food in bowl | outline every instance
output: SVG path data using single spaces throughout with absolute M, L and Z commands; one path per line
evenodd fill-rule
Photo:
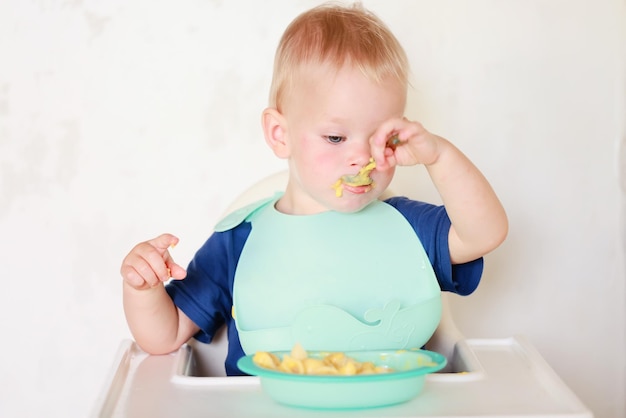
M 313 375 L 341 375 L 345 376 L 393 372 L 393 369 L 383 366 L 376 366 L 373 362 L 369 361 L 360 362 L 342 352 L 336 352 L 322 353 L 321 357 L 311 357 L 303 347 L 296 343 L 289 354 L 284 354 L 281 360 L 277 355 L 270 352 L 261 351 L 254 354 L 253 361 L 257 366 L 287 373 Z
M 295 407 L 321 409 L 358 409 L 387 406 L 406 402 L 414 398 L 422 391 L 426 375 L 442 369 L 446 363 L 445 357 L 438 353 L 414 348 L 416 349 L 348 351 L 341 353 L 361 363 L 370 362 L 377 366 L 385 367 L 387 371 L 382 373 L 350 375 L 328 374 L 301 374 L 262 367 L 253 361 L 254 355 L 247 355 L 238 360 L 237 364 L 240 370 L 248 374 L 258 376 L 263 391 L 276 402 Z M 264 358 L 273 362 L 273 356 L 281 360 L 287 355 L 292 355 L 291 351 L 274 351 Z M 325 358 L 331 351 L 308 351 L 307 358 Z

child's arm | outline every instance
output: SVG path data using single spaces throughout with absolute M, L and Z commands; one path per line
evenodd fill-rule
M 177 279 L 183 279 L 186 274 L 185 270 L 174 262 L 169 253 L 168 248 L 178 242 L 177 238 L 169 234 L 164 234 L 154 239 L 141 243 L 134 247 L 124 260 L 121 267 L 121 272 L 123 279 L 123 291 L 124 309 L 127 321 L 132 334 L 139 346 L 145 351 L 152 354 L 163 354 L 171 352 L 177 349 L 198 331 L 198 327 L 176 307 L 165 290 L 163 283 L 171 277 Z
M 419 123 L 401 119 L 394 119 L 383 124 L 371 139 L 372 154 L 377 163 L 377 169 L 385 170 L 397 165 L 405 166 L 419 164 L 424 164 L 443 201 L 452 224 L 449 234 L 449 246 L 451 261 L 456 264 L 468 262 L 487 254 L 501 244 L 508 232 L 508 222 L 506 214 L 499 200 L 488 182 L 482 174 L 464 154 L 448 141 L 427 131 Z M 391 135 L 398 135 L 401 142 L 393 149 L 385 145 Z

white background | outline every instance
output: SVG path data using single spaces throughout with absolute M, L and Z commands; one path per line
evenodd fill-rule
M 186 265 L 233 197 L 259 178 L 286 167 L 264 145 L 259 122 L 269 88 L 274 49 L 287 22 L 318 1 L 239 1 L 3 0 L 0 4 L 0 265 L 2 272 L 0 386 L 0 417 L 85 417 L 93 410 L 121 340 L 130 337 L 122 312 L 119 264 L 135 243 L 167 231 L 177 234 L 182 242 L 173 252 L 177 260 Z M 428 129 L 451 139 L 482 169 L 499 194 L 510 215 L 510 234 L 504 245 L 487 257 L 484 278 L 479 290 L 470 297 L 453 299 L 456 322 L 467 337 L 504 337 L 524 333 L 557 372 L 597 417 L 625 417 L 625 218 L 626 150 L 624 70 L 626 21 L 624 0 L 476 0 L 402 1 L 370 0 L 363 3 L 386 21 L 409 52 L 414 77 L 407 116 L 422 121 Z M 438 201 L 421 167 L 401 170 L 393 186 L 412 197 Z

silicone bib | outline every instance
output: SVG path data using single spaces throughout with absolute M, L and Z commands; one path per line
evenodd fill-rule
M 351 350 L 399 349 L 423 346 L 435 331 L 441 316 L 440 288 L 421 242 L 405 218 L 393 207 L 378 200 L 357 213 L 345 214 L 331 211 L 309 216 L 286 215 L 276 211 L 273 200 L 263 202 L 249 217 L 252 227 L 238 264 L 234 283 L 233 310 L 242 347 L 248 355 L 257 351 L 290 350 L 297 341 L 308 350 L 346 351 Z

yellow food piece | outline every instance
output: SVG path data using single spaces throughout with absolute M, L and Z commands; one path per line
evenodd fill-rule
M 302 360 L 306 359 L 308 355 L 307 354 L 306 350 L 298 343 L 296 343 L 292 349 L 291 352 L 291 357 L 298 360 Z
M 277 369 L 284 372 L 288 373 L 299 374 L 304 374 L 305 369 L 302 360 L 296 359 L 288 355 L 285 355 L 279 365 Z
M 358 171 L 357 175 L 351 176 L 342 176 L 341 180 L 345 184 L 352 186 L 358 186 L 369 185 L 373 183 L 373 181 L 369 175 L 376 167 L 376 164 L 373 158 L 370 158 L 369 162 L 363 167 Z
M 335 189 L 335 193 L 337 197 L 342 197 L 343 191 L 343 184 L 355 187 L 373 185 L 373 179 L 368 175 L 376 168 L 376 164 L 373 158 L 370 158 L 369 163 L 362 167 L 356 175 L 344 175 L 333 184 L 332 188 Z
M 340 179 L 331 187 L 336 190 L 335 191 L 336 197 L 342 197 L 343 191 L 343 183 L 341 179 Z
M 329 353 L 324 359 L 324 362 L 329 365 L 331 365 L 336 368 L 338 369 L 342 367 L 348 362 L 348 358 L 344 353 L 340 352 Z
M 334 375 L 338 374 L 338 370 L 332 366 L 326 365 L 322 359 L 312 358 L 307 358 L 303 360 L 304 370 L 305 368 L 305 374 L 314 375 L 312 374 L 323 375 Z
M 356 375 L 361 367 L 356 368 L 358 367 L 357 366 L 356 362 L 348 361 L 350 362 L 346 362 L 343 366 L 339 367 L 339 374 L 344 375 Z
M 257 352 L 253 357 L 253 362 L 261 367 L 271 369 L 275 369 L 280 365 L 281 361 L 277 356 L 272 353 L 266 352 Z
M 381 366 L 377 366 L 370 362 L 359 362 L 341 352 L 332 352 L 327 354 L 322 358 L 309 357 L 307 353 L 300 344 L 296 344 L 292 349 L 290 354 L 285 354 L 281 360 L 272 353 L 259 351 L 253 357 L 253 361 L 257 366 L 272 370 L 295 374 L 318 375 L 342 375 L 346 376 L 355 375 L 386 373 L 392 372 L 394 370 Z

